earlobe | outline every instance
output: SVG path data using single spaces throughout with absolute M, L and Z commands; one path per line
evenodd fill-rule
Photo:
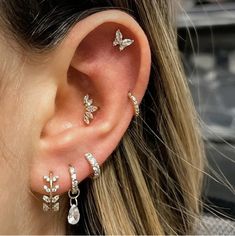
M 31 184 L 32 190 L 43 194 L 43 181 L 42 177 L 52 171 L 54 175 L 59 175 L 59 186 L 58 193 L 63 193 L 69 189 L 71 184 L 67 166 L 72 165 L 78 170 L 77 176 L 80 181 L 92 174 L 92 169 L 85 155 L 87 153 L 92 153 L 101 166 L 117 146 L 128 127 L 134 114 L 139 115 L 138 101 L 140 102 L 145 92 L 148 82 L 151 62 L 149 45 L 146 36 L 136 21 L 127 14 L 120 11 L 111 10 L 94 14 L 76 24 L 55 52 L 51 54 L 53 63 L 52 68 L 60 75 L 54 103 L 54 113 L 42 128 L 38 153 L 34 158 L 32 165 L 32 174 Z

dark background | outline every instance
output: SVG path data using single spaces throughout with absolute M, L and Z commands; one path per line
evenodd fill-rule
M 179 45 L 184 65 L 192 94 L 200 119 L 201 127 L 206 148 L 206 153 L 209 164 L 207 171 L 208 175 L 206 178 L 204 192 L 204 211 L 216 213 L 218 216 L 235 220 L 235 151 L 235 1 L 217 0 L 206 1 L 182 0 L 181 4 L 186 12 L 180 14 L 178 18 L 178 35 Z

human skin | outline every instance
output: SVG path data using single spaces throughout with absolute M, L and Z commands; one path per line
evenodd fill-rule
M 53 50 L 40 54 L 22 48 L 11 38 L 6 41 L 6 35 L 2 33 L 0 40 L 1 61 L 0 65 L 1 85 L 0 113 L 1 135 L 0 149 L 1 153 L 0 164 L 1 168 L 0 177 L 0 205 L 1 209 L 0 220 L 0 234 L 65 234 L 66 211 L 56 214 L 49 214 L 42 211 L 41 195 L 45 193 L 43 189 L 43 176 L 52 171 L 55 175 L 59 175 L 59 194 L 64 194 L 69 190 L 71 183 L 67 165 L 72 164 L 78 171 L 78 178 L 80 182 L 90 175 L 92 171 L 84 156 L 85 152 L 92 152 L 101 166 L 117 146 L 128 127 L 134 114 L 133 107 L 127 95 L 130 90 L 140 103 L 145 93 L 149 78 L 151 59 L 148 41 L 145 34 L 135 20 L 126 13 L 116 10 L 109 10 L 96 13 L 76 23 L 59 45 Z M 84 108 L 83 97 L 88 93 L 100 109 L 94 114 L 95 118 L 88 127 L 83 121 Z M 135 43 L 121 52 L 116 48 L 112 44 L 117 29 L 121 30 L 125 38 L 135 39 Z

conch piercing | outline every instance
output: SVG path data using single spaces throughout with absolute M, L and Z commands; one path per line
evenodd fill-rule
M 44 181 L 50 186 L 44 185 L 44 191 L 50 195 L 43 195 L 43 210 L 46 211 L 59 211 L 59 204 L 58 199 L 59 201 L 59 195 L 54 195 L 53 197 L 53 193 L 56 193 L 59 188 L 59 185 L 55 185 L 54 187 L 54 183 L 58 181 L 59 177 L 57 176 L 53 176 L 53 173 L 51 172 L 49 172 L 49 176 L 45 176 L 43 177 Z
M 140 111 L 139 107 L 138 102 L 135 96 L 131 94 L 133 93 L 129 92 L 128 95 L 128 96 L 131 100 L 132 101 L 135 113 L 135 116 L 138 117 L 140 112 Z
M 132 44 L 133 44 L 134 40 L 130 39 L 123 39 L 123 36 L 120 30 L 118 29 L 116 32 L 116 36 L 114 41 L 113 42 L 113 46 L 115 46 L 119 45 L 119 49 L 120 51 L 124 50 L 124 49 Z
M 69 166 L 69 171 L 71 179 L 71 189 L 68 191 L 68 195 L 70 199 L 70 209 L 67 217 L 68 221 L 69 224 L 74 225 L 78 223 L 80 219 L 80 213 L 78 207 L 78 203 L 77 199 L 80 194 L 80 191 L 78 187 L 78 183 L 76 171 L 74 167 L 70 165 Z
M 90 98 L 88 94 L 84 97 L 84 100 L 85 111 L 84 118 L 84 122 L 88 125 L 90 124 L 90 120 L 92 120 L 94 118 L 93 113 L 98 110 L 98 107 L 93 105 L 91 104 L 93 104 L 93 100 L 91 99 Z
M 93 176 L 92 174 L 91 178 L 95 179 L 99 177 L 100 175 L 100 167 L 97 161 L 94 156 L 90 153 L 87 153 L 86 152 L 85 157 L 91 166 L 93 170 Z

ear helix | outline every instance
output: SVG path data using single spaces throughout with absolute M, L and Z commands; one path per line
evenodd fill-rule
M 56 193 L 59 188 L 59 184 L 55 184 L 59 181 L 59 176 L 54 176 L 52 171 L 50 171 L 48 176 L 43 177 L 46 184 L 43 186 L 44 190 L 47 194 L 43 196 L 43 211 L 59 211 L 59 197 Z M 70 200 L 70 209 L 67 217 L 69 224 L 73 225 L 79 223 L 80 215 L 78 207 L 78 201 L 77 199 L 80 195 L 80 191 L 78 186 L 79 182 L 77 179 L 77 173 L 75 167 L 69 165 L 69 172 L 71 180 L 71 189 L 67 192 Z M 88 126 L 94 118 L 94 114 L 100 107 L 93 105 L 93 98 L 92 100 L 88 94 L 83 98 L 84 108 L 85 106 L 85 111 L 83 119 Z M 98 178 L 101 172 L 100 167 L 98 163 L 93 154 L 88 152 L 84 155 L 86 159 L 90 165 L 93 171 L 93 173 L 90 177 L 94 179 Z M 113 46 L 119 45 L 119 50 L 121 51 L 132 44 L 135 40 L 128 39 L 124 39 L 120 30 L 118 29 L 116 32 L 116 36 L 113 42 Z M 128 96 L 131 101 L 133 105 L 135 116 L 139 116 L 140 111 L 138 102 L 135 96 L 130 92 L 128 92 Z

